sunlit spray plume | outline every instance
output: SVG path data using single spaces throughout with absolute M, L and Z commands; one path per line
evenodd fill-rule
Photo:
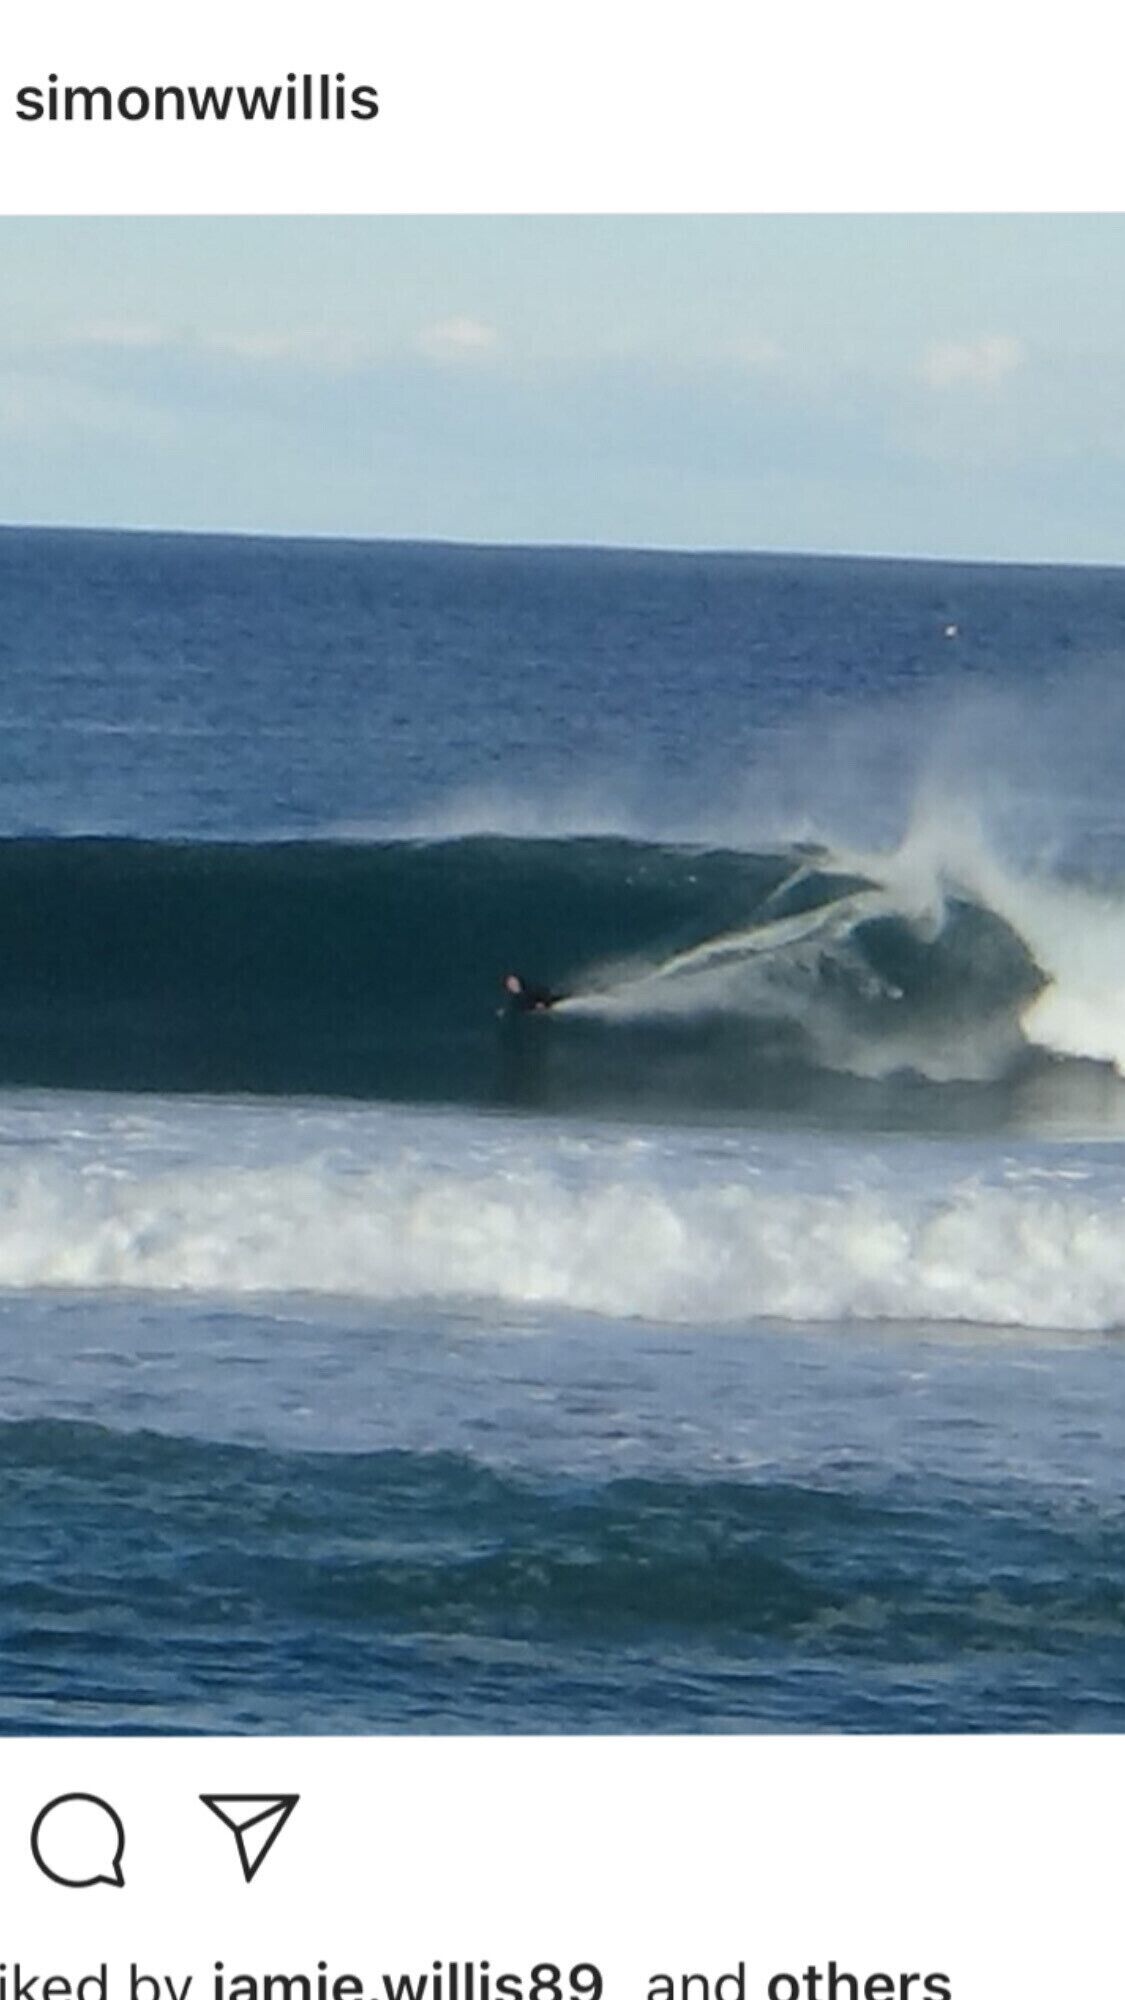
M 1125 900 L 1121 895 L 1046 871 L 1045 867 L 1008 862 L 989 843 L 978 812 L 963 799 L 942 797 L 933 784 L 921 795 L 912 824 L 900 848 L 889 856 L 854 856 L 854 861 L 878 878 L 904 914 L 917 913 L 936 923 L 950 894 L 966 898 L 1000 918 L 1022 943 L 1042 976 L 1043 986 L 1020 1011 L 1021 1030 L 1029 1043 L 1061 1055 L 1111 1063 L 1125 1075 Z

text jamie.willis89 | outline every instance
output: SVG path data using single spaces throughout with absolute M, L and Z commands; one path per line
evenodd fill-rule
M 345 73 L 287 73 L 285 81 L 270 85 L 216 84 L 127 84 L 116 88 L 103 84 L 63 84 L 53 71 L 43 85 L 23 85 L 16 92 L 16 117 L 23 121 L 103 123 L 117 118 L 126 122 L 243 119 L 247 121 L 327 122 L 349 119 L 373 121 L 379 113 L 378 92 L 371 84 L 349 85 Z

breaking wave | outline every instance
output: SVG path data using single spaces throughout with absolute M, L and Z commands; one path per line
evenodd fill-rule
M 382 1301 L 447 1300 L 709 1326 L 769 1319 L 796 1321 L 943 1321 L 1097 1331 L 1125 1325 L 1125 1149 L 1118 1145 L 1004 1149 L 944 1141 L 849 1141 L 678 1128 L 630 1134 L 612 1126 L 566 1123 L 545 1132 L 536 1121 L 357 1107 L 300 1108 L 45 1096 L 37 1113 L 9 1099 L 0 1130 L 0 1287 L 230 1295 L 304 1293 Z
M 8 944 L 0 971 L 0 1083 L 128 1090 L 330 1095 L 566 1110 L 802 1110 L 895 1118 L 886 1085 L 1009 1086 L 1077 1062 L 1125 1070 L 1125 900 L 1106 889 L 1004 867 L 954 814 L 917 822 L 897 851 L 871 856 L 800 846 L 753 853 L 600 837 L 236 845 L 86 840 L 0 842 L 0 925 Z M 497 1021 L 500 973 L 512 966 L 568 995 L 549 1020 Z

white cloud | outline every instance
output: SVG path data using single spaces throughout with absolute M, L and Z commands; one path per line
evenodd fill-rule
M 291 330 L 266 329 L 206 335 L 200 343 L 206 350 L 250 363 L 288 363 L 333 372 L 348 372 L 363 365 L 372 358 L 371 344 L 364 336 L 347 330 L 331 328 L 307 328 Z
M 71 328 L 63 339 L 66 348 L 94 350 L 122 355 L 164 352 L 170 354 L 216 355 L 250 364 L 291 364 L 332 372 L 346 372 L 366 364 L 375 352 L 367 336 L 348 329 L 325 327 L 219 329 L 210 331 L 122 321 L 93 321 Z
M 121 394 L 58 380 L 57 376 L 30 372 L 0 371 L 0 437 L 46 444 L 75 437 L 141 440 L 146 443 L 167 443 L 175 433 L 175 421 L 169 414 L 139 406 Z
M 166 346 L 171 337 L 166 329 L 154 323 L 99 320 L 75 327 L 68 337 L 68 344 L 132 351 L 150 350 Z
M 734 359 L 749 370 L 767 370 L 778 366 L 784 358 L 783 350 L 776 342 L 768 338 L 748 338 L 738 343 L 734 349 Z
M 1009 335 L 988 335 L 965 341 L 932 342 L 925 349 L 918 366 L 918 376 L 929 388 L 940 389 L 963 387 L 993 389 L 1021 367 L 1025 359 L 1025 349 L 1021 340 Z
M 480 358 L 494 350 L 498 339 L 496 329 L 488 323 L 466 316 L 455 316 L 424 328 L 417 337 L 416 345 L 423 354 L 435 361 Z
M 296 366 L 330 374 L 347 374 L 388 359 L 388 344 L 372 337 L 370 330 L 331 326 L 218 328 L 207 330 L 128 321 L 98 320 L 73 326 L 63 337 L 66 348 L 129 356 L 162 351 L 172 354 L 221 357 L 261 368 Z M 499 344 L 497 330 L 487 322 L 461 314 L 426 326 L 413 338 L 414 350 L 436 363 L 480 360 L 491 354 Z

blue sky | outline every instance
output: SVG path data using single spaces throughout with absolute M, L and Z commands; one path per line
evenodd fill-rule
M 824 550 L 1118 562 L 1125 547 L 1125 219 L 1116 217 L 526 218 L 0 220 L 0 520 L 30 522 L 485 540 Z

